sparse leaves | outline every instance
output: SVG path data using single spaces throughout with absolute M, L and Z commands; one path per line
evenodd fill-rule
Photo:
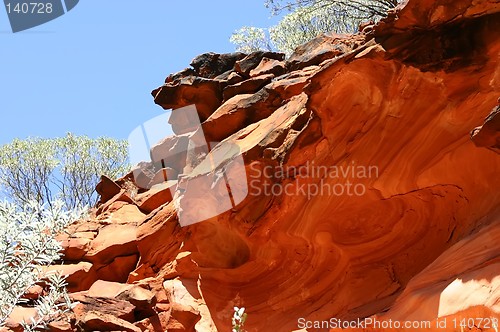
M 357 28 L 352 21 L 337 13 L 332 6 L 322 6 L 315 4 L 307 7 L 300 7 L 296 10 L 284 16 L 282 20 L 275 26 L 270 28 L 270 33 L 271 39 L 276 48 L 289 56 L 294 50 L 298 46 L 324 33 L 329 31 L 338 33 L 348 31 L 353 31 Z
M 56 239 L 56 235 L 81 215 L 83 211 L 65 211 L 62 201 L 55 201 L 50 207 L 42 206 L 35 202 L 29 202 L 21 208 L 9 202 L 0 202 L 0 326 L 2 326 L 16 305 L 25 301 L 22 297 L 30 287 L 39 284 L 46 285 L 49 291 L 40 297 L 34 304 L 38 314 L 33 322 L 26 322 L 26 332 L 33 328 L 43 326 L 46 322 L 68 310 L 71 302 L 65 289 L 65 277 L 55 273 L 47 273 L 45 267 L 60 259 L 61 245 Z
M 397 6 L 400 0 L 296 0 L 292 1 L 286 0 L 265 0 L 265 7 L 270 9 L 272 14 L 276 15 L 284 11 L 293 11 L 301 7 L 307 7 L 311 6 L 318 7 L 329 7 L 338 8 L 337 12 L 346 11 L 345 14 L 354 18 L 371 19 L 377 16 L 381 17 L 385 16 L 388 10 Z M 354 12 L 348 12 L 352 10 Z
M 48 322 L 70 310 L 71 302 L 66 291 L 65 277 L 57 273 L 47 273 L 46 267 L 60 259 L 61 245 L 56 239 L 56 235 L 70 223 L 83 214 L 79 207 L 94 205 L 96 198 L 95 187 L 101 175 L 106 175 L 113 178 L 126 172 L 128 167 L 127 158 L 127 142 L 108 138 L 91 139 L 87 137 L 68 134 L 64 137 L 55 139 L 30 138 L 25 140 L 16 139 L 11 143 L 0 147 L 0 185 L 7 195 L 10 202 L 0 202 L 0 327 L 4 324 L 16 305 L 28 301 L 22 297 L 31 286 L 40 285 L 44 287 L 44 293 L 30 305 L 37 309 L 37 316 L 22 325 L 25 331 L 34 331 L 45 327 Z
M 96 200 L 95 187 L 101 175 L 106 175 L 113 178 L 125 173 L 128 167 L 127 160 L 127 142 L 104 137 L 93 139 L 83 136 L 78 136 L 68 133 L 65 137 L 53 139 L 31 138 L 24 140 L 15 139 L 12 143 L 0 147 L 0 184 L 10 199 L 20 205 L 33 201 L 43 204 L 47 204 L 56 199 L 62 199 L 68 208 L 94 204 Z
M 272 49 L 283 52 L 289 56 L 296 47 L 326 32 L 345 33 L 354 33 L 361 22 L 372 20 L 376 21 L 385 16 L 388 10 L 397 6 L 399 0 L 297 0 L 293 1 L 275 0 L 267 0 L 265 4 L 274 16 L 285 11 L 289 11 L 278 24 L 268 29 L 245 27 L 235 32 L 230 41 L 237 45 L 238 50 L 247 53 L 261 49 L 267 50 Z
M 24 329 L 24 332 L 30 332 L 44 329 L 48 324 L 50 322 L 69 312 L 73 308 L 73 304 L 66 290 L 67 283 L 64 276 L 59 273 L 53 273 L 46 276 L 48 288 L 48 292 L 42 297 L 35 301 L 35 307 L 37 310 L 37 316 L 28 322 L 23 322 L 22 325 Z
M 260 50 L 271 50 L 269 38 L 265 29 L 255 27 L 251 27 L 245 26 L 234 32 L 230 39 L 230 42 L 236 45 L 237 51 L 245 53 L 249 53 L 254 52 Z

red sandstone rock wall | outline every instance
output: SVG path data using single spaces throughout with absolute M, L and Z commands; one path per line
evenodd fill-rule
M 247 179 L 258 182 L 258 188 L 289 188 L 293 194 L 268 195 L 251 192 L 241 204 L 213 219 L 181 228 L 168 186 L 160 186 L 164 173 L 173 178 L 193 167 L 187 178 L 213 176 L 214 170 L 226 167 L 226 159 L 215 165 L 190 164 L 188 156 L 160 165 L 155 158 L 185 145 L 189 135 L 181 131 L 152 148 L 153 163 L 143 163 L 135 172 L 117 181 L 104 178 L 98 189 L 102 197 L 94 218 L 70 226 L 71 236 L 62 236 L 65 252 L 65 265 L 53 267 L 67 271 L 73 298 L 79 302 L 70 323 L 58 322 L 51 325 L 53 331 L 89 330 L 152 331 L 229 331 L 234 306 L 247 308 L 247 331 L 290 331 L 300 329 L 300 322 L 365 319 L 408 321 L 425 320 L 433 323 L 448 318 L 447 331 L 460 331 L 451 321 L 458 317 L 500 317 L 500 241 L 500 176 L 498 107 L 488 116 L 500 96 L 500 1 L 414 1 L 404 3 L 379 25 L 367 27 L 357 36 L 325 35 L 302 46 L 286 62 L 281 54 L 266 52 L 251 54 L 207 54 L 197 57 L 188 69 L 168 77 L 165 84 L 152 92 L 156 103 L 167 109 L 196 104 L 207 141 L 223 141 L 210 152 L 214 154 L 235 143 L 244 159 Z M 340 177 L 321 176 L 321 166 L 345 170 L 355 166 L 373 167 L 370 176 L 349 172 Z M 346 188 L 347 181 L 364 194 L 302 192 L 299 188 Z M 217 182 L 206 190 L 205 201 L 216 200 L 216 191 L 225 189 L 225 183 Z M 15 321 L 27 311 L 19 307 L 9 326 L 17 330 Z M 369 326 L 365 330 L 386 330 Z

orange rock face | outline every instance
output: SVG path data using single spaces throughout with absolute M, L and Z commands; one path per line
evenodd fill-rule
M 165 139 L 152 149 L 152 162 L 141 163 L 137 171 L 115 181 L 104 178 L 99 187 L 102 198 L 93 219 L 72 225 L 70 235 L 62 238 L 69 266 L 57 267 L 69 273 L 74 299 L 79 301 L 69 330 L 82 326 L 88 330 L 155 331 L 229 331 L 234 306 L 247 308 L 246 331 L 338 331 L 338 322 L 351 323 L 353 331 L 416 330 L 454 331 L 471 330 L 494 331 L 500 315 L 500 171 L 498 111 L 497 100 L 500 94 L 500 3 L 496 1 L 409 1 L 400 5 L 387 19 L 355 36 L 325 35 L 302 46 L 286 61 L 279 54 L 262 52 L 251 55 L 207 53 L 195 59 L 190 69 L 168 76 L 165 85 L 153 91 L 155 102 L 166 108 L 196 104 L 203 125 L 194 133 L 178 130 L 178 136 Z M 201 194 L 183 213 L 192 214 L 219 204 L 219 193 L 229 190 L 234 200 L 243 188 L 230 186 L 236 178 L 247 178 L 246 198 L 227 211 L 205 221 L 181 228 L 177 208 L 188 192 L 171 195 L 168 188 L 199 179 Z M 201 160 L 194 160 L 183 148 L 202 128 L 208 141 L 219 141 Z M 228 172 L 230 160 L 243 156 L 244 168 Z M 167 154 L 184 157 L 159 162 Z M 223 154 L 234 146 L 238 154 Z M 418 321 L 431 324 L 407 327 Z

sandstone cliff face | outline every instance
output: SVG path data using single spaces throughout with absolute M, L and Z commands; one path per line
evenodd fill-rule
M 452 319 L 458 317 L 500 317 L 499 259 L 500 253 L 500 191 L 499 120 L 497 100 L 500 95 L 500 1 L 406 1 L 385 20 L 355 36 L 325 35 L 299 48 L 286 62 L 281 53 L 259 52 L 249 55 L 208 53 L 196 58 L 188 69 L 168 77 L 164 85 L 153 91 L 154 101 L 166 109 L 196 104 L 206 141 L 220 141 L 203 160 L 192 160 L 182 149 L 194 134 L 174 124 L 175 137 L 167 138 L 152 149 L 152 162 L 141 164 L 137 171 L 117 181 L 104 178 L 100 185 L 101 201 L 94 218 L 71 226 L 71 236 L 63 237 L 66 265 L 54 267 L 69 272 L 69 286 L 78 305 L 70 323 L 52 323 L 52 330 L 189 331 L 229 331 L 234 306 L 245 307 L 249 316 L 246 327 L 247 331 L 290 331 L 302 328 L 301 323 L 334 319 L 350 320 L 367 317 L 400 321 Z M 240 204 L 209 220 L 181 228 L 175 206 L 170 190 L 182 172 L 183 179 L 210 178 L 209 185 L 190 212 L 201 208 L 203 202 L 216 205 L 218 193 L 227 189 L 226 181 L 247 177 L 250 191 Z M 225 178 L 213 176 L 240 155 L 244 158 L 245 168 Z M 208 163 L 212 155 L 236 145 L 237 154 Z M 170 161 L 159 163 L 166 153 L 178 156 Z M 447 330 L 461 330 L 450 323 Z

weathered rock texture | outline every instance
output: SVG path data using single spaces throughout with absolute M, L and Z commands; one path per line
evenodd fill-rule
M 94 219 L 75 224 L 63 240 L 66 258 L 62 268 L 70 274 L 69 280 L 74 299 L 80 302 L 65 329 L 140 331 L 229 331 L 234 305 L 248 309 L 247 331 L 289 331 L 298 329 L 300 317 L 308 321 L 376 317 L 381 320 L 427 320 L 435 322 L 446 317 L 500 317 L 500 172 L 498 109 L 497 100 L 500 95 L 500 2 L 463 0 L 409 1 L 392 12 L 387 19 L 355 36 L 326 35 L 300 47 L 287 62 L 280 53 L 260 52 L 249 55 L 208 53 L 194 59 L 191 68 L 169 76 L 163 86 L 153 91 L 154 101 L 165 109 L 196 104 L 207 141 L 221 141 L 210 154 L 235 143 L 244 157 L 250 193 L 240 205 L 210 220 L 180 228 L 169 188 L 176 183 L 177 175 L 209 177 L 225 163 L 204 168 L 182 154 L 192 134 L 179 129 L 178 135 L 164 140 L 152 150 L 153 162 L 141 164 L 135 172 L 115 182 L 105 178 L 99 188 L 102 198 Z M 357 168 L 339 176 L 329 176 L 318 167 Z M 264 188 L 288 188 L 286 193 L 265 194 Z M 180 156 L 161 164 L 162 154 Z M 350 182 L 359 195 L 345 192 Z M 364 175 L 357 172 L 370 166 L 373 173 Z M 211 188 L 217 190 L 227 187 L 217 181 Z M 210 201 L 212 193 L 207 189 L 205 198 Z

